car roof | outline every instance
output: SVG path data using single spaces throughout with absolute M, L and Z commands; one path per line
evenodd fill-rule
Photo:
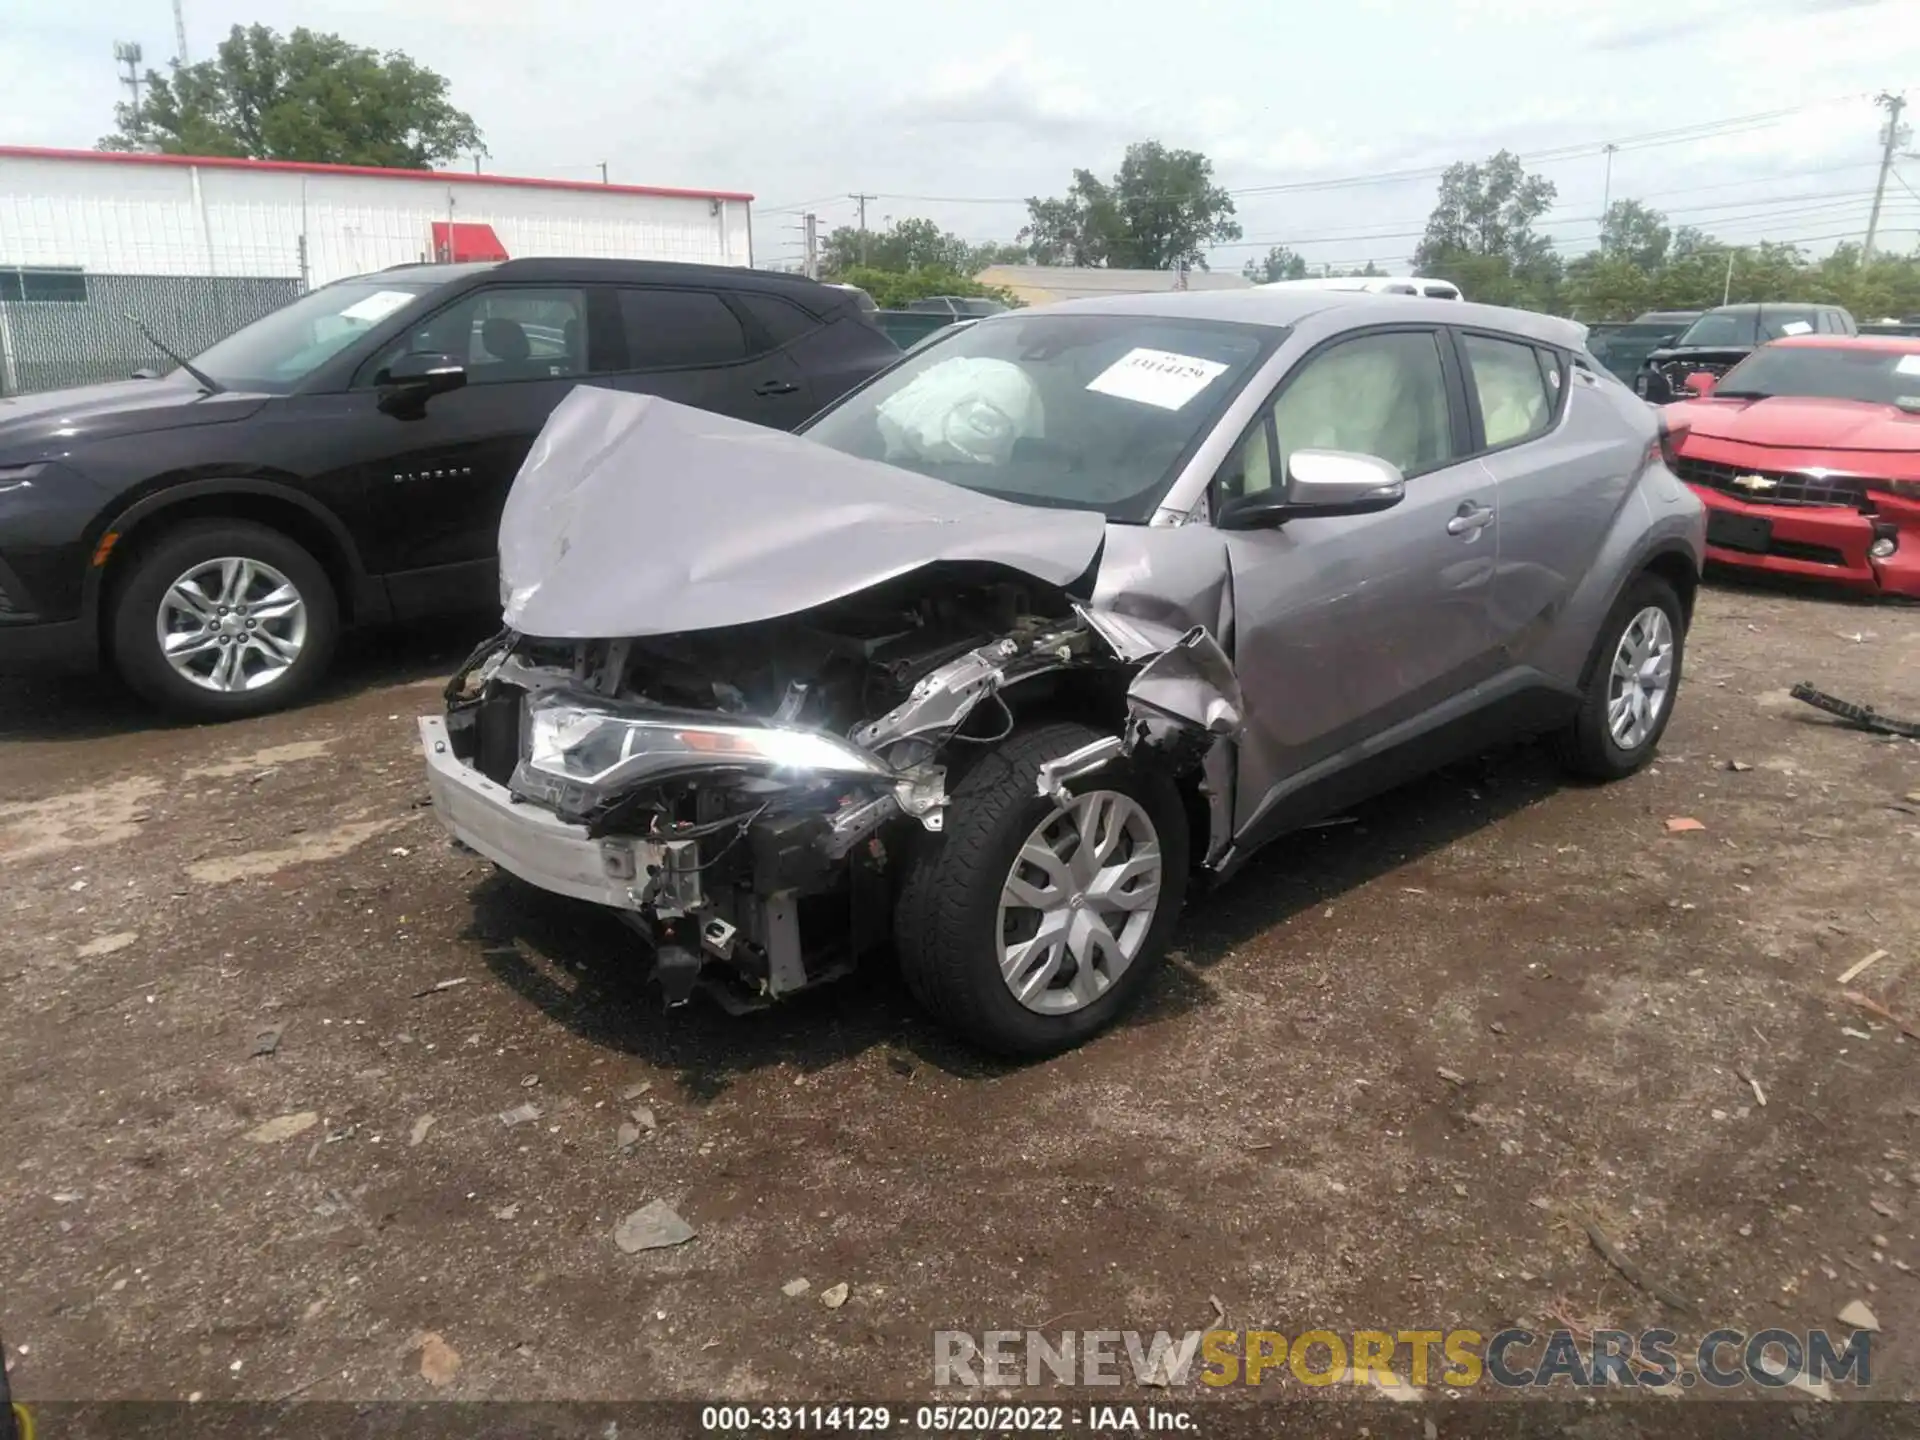
M 1840 309 L 1839 305 L 1823 302 L 1743 302 L 1715 307 L 1706 314 L 1735 314 L 1756 313 L 1762 311 L 1815 311 Z
M 569 281 L 641 284 L 696 284 L 816 297 L 817 303 L 843 303 L 847 291 L 801 276 L 744 267 L 661 261 L 563 257 L 535 257 L 500 261 L 449 264 L 411 263 L 394 266 L 375 274 L 349 277 L 363 282 L 381 275 L 430 283 L 445 283 L 492 271 L 498 278 L 525 281 Z
M 1827 348 L 1876 351 L 1891 353 L 1920 353 L 1920 335 L 1867 334 L 1851 336 L 1810 334 L 1783 337 L 1770 342 L 1766 348 Z
M 1214 320 L 1279 327 L 1292 326 L 1309 317 L 1337 311 L 1354 326 L 1380 321 L 1423 321 L 1504 331 L 1573 350 L 1585 344 L 1586 327 L 1573 321 L 1532 312 L 1465 301 L 1351 291 L 1262 287 L 1246 289 L 1125 294 L 1075 300 L 984 319 L 981 323 L 999 323 L 1038 313 L 1089 313 Z

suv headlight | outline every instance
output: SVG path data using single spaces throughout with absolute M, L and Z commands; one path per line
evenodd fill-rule
M 891 779 L 891 772 L 875 758 L 845 742 L 819 732 L 695 717 L 627 714 L 562 695 L 552 695 L 529 702 L 527 751 L 520 767 L 566 785 L 602 791 L 684 771 L 742 769 L 806 776 Z M 551 795 L 554 787 L 534 784 L 523 788 Z

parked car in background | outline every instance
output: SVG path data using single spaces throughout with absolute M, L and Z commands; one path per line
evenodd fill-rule
M 1462 292 L 1451 281 L 1421 276 L 1364 276 L 1352 275 L 1265 282 L 1255 288 L 1276 290 L 1331 291 L 1408 296 L 1419 296 L 1436 299 L 1459 300 L 1463 298 Z
M 1852 336 L 1859 330 L 1853 316 L 1840 306 L 1790 303 L 1753 303 L 1721 306 L 1702 313 L 1670 344 L 1650 351 L 1632 382 L 1636 393 L 1651 403 L 1665 403 L 1686 397 L 1685 379 L 1690 374 L 1722 375 L 1759 346 L 1779 338 L 1810 334 Z
M 859 309 L 864 313 L 872 314 L 878 311 L 878 307 L 871 294 L 861 287 L 839 282 L 825 282 L 831 288 L 845 293 L 853 297 Z
M 1700 315 L 1700 311 L 1649 311 L 1627 322 L 1598 322 L 1589 326 L 1588 349 L 1608 370 L 1629 385 L 1633 385 L 1636 376 L 1653 350 L 1670 345 Z
M 949 296 L 932 296 L 909 301 L 906 308 L 909 312 L 942 314 L 955 318 L 971 318 L 1003 313 L 1010 308 L 1004 303 L 987 297 Z
M 506 628 L 462 667 L 421 729 L 435 812 L 455 837 L 532 885 L 609 908 L 644 937 L 671 1002 L 705 980 L 731 1004 L 760 1006 L 842 974 L 863 953 L 890 940 L 912 990 L 940 1020 L 979 1045 L 1028 1056 L 1066 1049 L 1111 1023 L 1150 980 L 1195 872 L 1225 878 L 1272 837 L 1513 733 L 1549 733 L 1572 771 L 1614 780 L 1649 763 L 1672 713 L 1702 549 L 1702 507 L 1666 468 L 1659 415 L 1591 366 L 1572 321 L 1454 301 L 1248 290 L 1117 296 L 983 318 L 943 332 L 789 438 L 653 400 L 580 388 L 558 410 L 510 496 L 501 531 Z
M 879 310 L 871 317 L 875 325 L 902 350 L 910 349 L 928 336 L 956 323 L 962 318 L 945 312 L 929 312 L 898 310 Z
M 1698 376 L 1691 383 L 1693 399 L 1666 408 L 1676 431 L 1683 431 L 1674 468 L 1708 506 L 1707 557 L 1722 565 L 1820 580 L 1862 591 L 1920 598 L 1920 337 L 1850 337 L 1811 335 L 1778 340 L 1758 349 L 1723 377 Z
M 294 701 L 325 672 L 343 625 L 497 606 L 496 527 L 511 481 L 551 412 L 578 382 L 663 397 L 776 429 L 789 430 L 899 356 L 848 295 L 808 280 L 734 268 L 595 260 L 533 259 L 490 264 L 408 266 L 331 284 L 252 324 L 165 376 L 0 400 L 0 669 L 90 668 L 105 659 L 148 700 L 202 719 L 259 713 Z

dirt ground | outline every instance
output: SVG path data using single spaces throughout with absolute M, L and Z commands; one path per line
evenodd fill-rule
M 255 722 L 197 729 L 157 726 L 105 684 L 8 684 L 0 703 L 0 1322 L 17 1398 L 911 1398 L 930 1394 L 933 1329 L 1203 1329 L 1220 1303 L 1231 1327 L 1496 1329 L 1507 1323 L 1809 1329 L 1860 1299 L 1879 1317 L 1874 1393 L 1919 1396 L 1920 1114 L 1915 1042 L 1843 997 L 1840 972 L 1884 948 L 1851 988 L 1920 1017 L 1920 746 L 1843 729 L 1786 697 L 1800 678 L 1895 713 L 1920 714 L 1920 611 L 1721 586 L 1703 593 L 1677 715 L 1655 768 L 1614 788 L 1563 787 L 1540 750 L 1520 747 L 1432 778 L 1278 845 L 1184 922 L 1174 962 L 1131 1022 L 1068 1058 L 1021 1068 L 985 1063 L 930 1029 L 890 974 L 871 974 L 758 1018 L 657 1008 L 617 924 L 505 883 L 446 844 L 427 806 L 413 726 L 466 639 L 376 645 L 318 704 Z M 660 1198 L 699 1230 L 692 1244 L 630 1256 L 614 1245 L 616 1221 Z M 1698 1314 L 1675 1314 L 1608 1265 L 1587 1241 L 1586 1219 Z M 640 1104 L 658 1127 L 623 1151 L 616 1130 Z

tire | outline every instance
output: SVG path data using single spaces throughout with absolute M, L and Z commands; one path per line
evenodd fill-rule
M 1159 848 L 1159 885 L 1150 920 L 1136 928 L 1131 958 L 1121 966 L 1112 952 L 1083 972 L 1068 943 L 1060 942 L 1059 976 L 1032 991 L 1032 1005 L 1017 998 L 1001 969 L 1002 944 L 1022 944 L 1048 918 L 1037 908 L 1002 909 L 1003 891 L 1016 878 L 1015 861 L 1043 824 L 1062 837 L 1076 816 L 1037 792 L 1040 765 L 1100 738 L 1099 732 L 1075 723 L 1047 723 L 1019 730 L 968 767 L 950 789 L 942 832 L 918 835 L 897 904 L 895 930 L 900 963 L 908 988 L 938 1022 L 979 1047 L 1015 1057 L 1042 1057 L 1073 1048 L 1109 1025 L 1138 998 L 1166 950 L 1185 892 L 1190 844 L 1184 807 L 1171 778 L 1121 759 L 1068 786 L 1069 793 L 1122 827 L 1114 854 L 1124 861 L 1149 858 L 1142 842 L 1150 831 Z M 1063 925 L 1103 926 L 1116 945 L 1125 945 L 1139 906 L 1109 909 L 1083 896 L 1081 906 L 1094 920 L 1056 909 L 1055 916 Z M 1083 1002 L 1063 982 L 1068 973 L 1098 994 Z M 1136 891 L 1146 888 L 1145 875 L 1125 882 Z M 1067 931 L 1089 949 L 1086 929 Z M 1038 960 L 1028 977 L 1037 981 L 1044 964 Z M 1121 796 L 1132 808 L 1100 797 Z M 1030 881 L 1042 872 L 1022 867 Z
M 341 627 L 335 589 L 322 567 L 308 551 L 278 531 L 242 520 L 186 523 L 145 548 L 114 592 L 110 617 L 112 655 L 121 677 L 144 699 L 172 713 L 196 720 L 236 719 L 281 709 L 303 698 L 328 669 Z M 231 688 L 213 688 L 182 673 L 162 649 L 163 624 L 178 638 L 194 635 L 201 643 L 182 647 L 186 666 L 211 678 L 225 676 Z M 191 580 L 205 604 L 196 610 L 182 603 L 176 584 Z M 223 561 L 242 561 L 249 569 L 218 565 Z M 283 598 L 290 587 L 297 609 Z M 257 612 L 243 617 L 241 602 Z M 222 599 L 235 602 L 221 612 Z
M 1588 666 L 1589 682 L 1576 718 L 1554 738 L 1560 764 L 1577 777 L 1604 782 L 1618 780 L 1637 772 L 1653 758 L 1673 712 L 1682 678 L 1685 640 L 1685 616 L 1676 592 L 1666 580 L 1645 572 L 1632 581 L 1616 603 L 1602 627 Z M 1609 721 L 1617 686 L 1624 689 L 1624 678 L 1615 676 L 1615 664 L 1628 640 L 1629 628 L 1639 626 L 1644 636 L 1650 611 L 1662 615 L 1670 641 L 1666 686 L 1648 725 L 1634 725 L 1623 739 Z

